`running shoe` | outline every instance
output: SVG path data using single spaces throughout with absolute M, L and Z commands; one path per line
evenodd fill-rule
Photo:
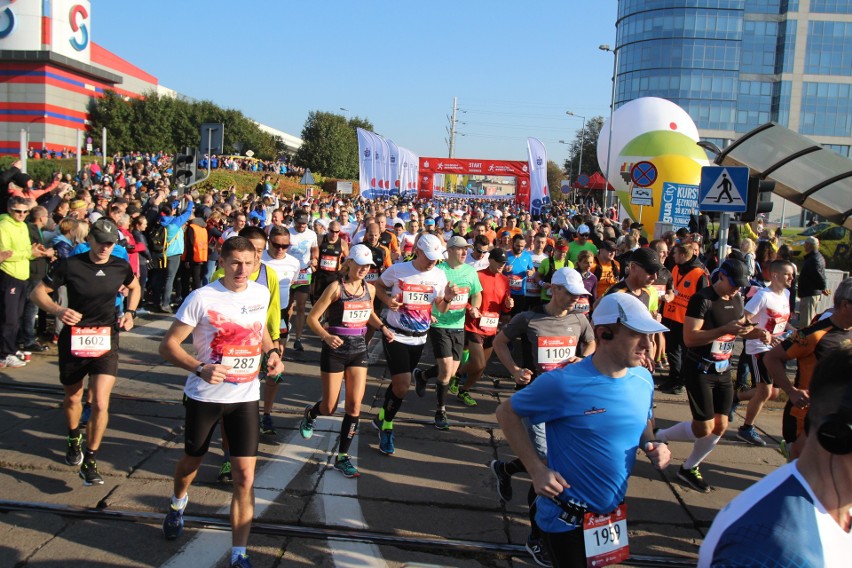
M 766 443 L 759 435 L 753 425 L 749 426 L 742 426 L 738 428 L 737 437 L 741 440 L 755 446 L 765 447 Z
M 489 467 L 497 481 L 497 488 L 498 494 L 501 500 L 507 503 L 511 501 L 513 496 L 512 481 L 511 476 L 505 472 L 505 462 L 498 460 L 492 460 L 489 465 Z
M 11 368 L 18 368 L 26 366 L 26 362 L 19 358 L 13 354 L 9 354 L 4 358 L 0 360 L 0 367 Z
M 171 506 L 163 524 L 163 531 L 164 535 L 167 540 L 174 540 L 181 536 L 183 531 L 184 526 L 183 513 L 184 509 L 176 509 Z
M 448 390 L 450 394 L 455 395 L 459 395 L 459 376 L 453 375 L 450 380 Z
M 275 436 L 276 432 L 271 415 L 264 414 L 261 419 L 260 426 L 260 430 L 261 434 L 271 436 Z
M 160 308 L 160 312 L 165 313 L 172 313 L 172 311 L 173 311 L 171 307 L 166 305 L 161 305 Z
M 103 485 L 104 481 L 102 477 L 99 473 L 96 461 L 83 461 L 83 462 L 80 468 L 79 474 L 82 479 L 85 486 L 99 485 Z
M 235 561 L 230 564 L 231 568 L 252 568 L 252 565 L 247 555 L 239 555 Z
M 299 352 L 304 352 L 304 348 L 302 343 L 301 340 L 296 339 L 294 342 L 293 346 L 293 350 Z
M 65 458 L 65 463 L 74 466 L 80 465 L 83 461 L 82 442 L 82 434 L 80 434 L 76 437 L 67 437 L 67 448 Z
M 79 426 L 82 427 L 86 426 L 91 416 L 91 406 L 88 402 L 83 404 L 83 407 L 79 421 Z
M 685 391 L 685 385 L 678 383 L 665 383 L 661 385 L 659 390 L 664 393 L 676 395 L 682 395 Z
M 39 353 L 47 351 L 50 348 L 37 342 L 32 343 L 23 347 L 23 351 L 28 351 L 32 353 Z
M 697 466 L 691 469 L 685 469 L 682 465 L 678 471 L 677 476 L 694 490 L 705 493 L 709 493 L 711 489 L 710 485 L 704 481 L 702 476 Z
M 220 483 L 228 483 L 232 482 L 232 466 L 230 461 L 226 460 L 221 466 L 216 480 Z
M 468 407 L 473 407 L 477 406 L 477 402 L 473 398 L 467 391 L 459 391 L 457 398 L 461 401 Z
M 372 422 L 373 427 L 379 432 L 379 451 L 386 455 L 392 455 L 395 451 L 393 429 L 382 429 L 382 425 L 378 420 L 378 418 L 374 418 Z
M 552 563 L 549 557 L 549 554 L 540 539 L 534 539 L 530 536 L 526 542 L 525 547 L 526 549 L 532 557 L 537 565 L 547 568 L 552 568 Z
M 413 375 L 415 382 L 415 391 L 417 396 L 421 398 L 425 396 L 426 388 L 429 380 L 425 376 L 425 372 L 419 368 L 415 368 L 413 371 Z
M 300 421 L 299 428 L 301 436 L 305 439 L 311 439 L 313 432 L 315 423 L 315 419 L 311 418 L 309 413 L 313 406 L 313 405 L 306 406 L 304 411 L 302 420 Z
M 349 455 L 344 455 L 338 457 L 335 461 L 334 468 L 342 473 L 346 478 L 355 478 L 360 476 L 360 474 L 356 468 L 352 464 Z
M 447 414 L 445 410 L 439 410 L 435 412 L 434 424 L 435 428 L 441 430 L 449 430 L 450 428 L 447 417 Z

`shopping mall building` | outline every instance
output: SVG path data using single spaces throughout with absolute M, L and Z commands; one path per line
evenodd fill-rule
M 0 154 L 19 154 L 23 130 L 29 149 L 72 150 L 76 147 L 78 132 L 86 133 L 88 128 L 88 111 L 91 100 L 111 90 L 126 98 L 141 98 L 147 93 L 178 96 L 174 91 L 160 85 L 156 77 L 94 43 L 91 24 L 91 2 L 87 0 L 18 0 L 14 2 L 3 2 L 0 8 Z M 265 131 L 281 137 L 287 147 L 294 151 L 301 145 L 301 139 L 260 124 Z M 93 143 L 99 146 L 100 134 Z

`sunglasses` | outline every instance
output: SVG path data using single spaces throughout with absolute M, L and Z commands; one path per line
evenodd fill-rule
M 334 234 L 336 234 L 340 232 L 340 230 L 330 230 L 327 232 Z
M 28 212 L 28 210 L 12 209 L 8 210 L 12 213 L 17 214 L 27 214 Z
M 473 252 L 480 254 L 485 254 L 489 252 L 488 250 L 482 250 L 475 248 L 474 247 Z
M 284 250 L 288 249 L 292 245 L 288 244 L 281 244 L 273 242 L 270 242 L 271 245 L 276 248 L 280 250 Z

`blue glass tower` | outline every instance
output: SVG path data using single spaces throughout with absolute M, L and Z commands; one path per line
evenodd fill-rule
M 618 61 L 615 102 L 617 106 L 639 97 L 656 96 L 671 100 L 686 110 L 696 123 L 703 137 L 723 147 L 731 140 L 761 124 L 773 121 L 806 135 L 849 158 L 852 136 L 852 0 L 620 0 L 616 25 Z

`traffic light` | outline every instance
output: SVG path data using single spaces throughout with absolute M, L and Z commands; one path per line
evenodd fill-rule
M 194 148 L 186 148 L 184 153 L 179 153 L 175 154 L 173 162 L 174 180 L 175 187 L 183 186 L 187 186 L 196 180 L 196 153 Z
M 755 220 L 759 214 L 772 212 L 773 204 L 771 201 L 771 195 L 775 187 L 775 181 L 761 179 L 759 176 L 750 176 L 748 183 L 747 210 L 740 215 L 740 220 L 744 222 L 750 222 Z

